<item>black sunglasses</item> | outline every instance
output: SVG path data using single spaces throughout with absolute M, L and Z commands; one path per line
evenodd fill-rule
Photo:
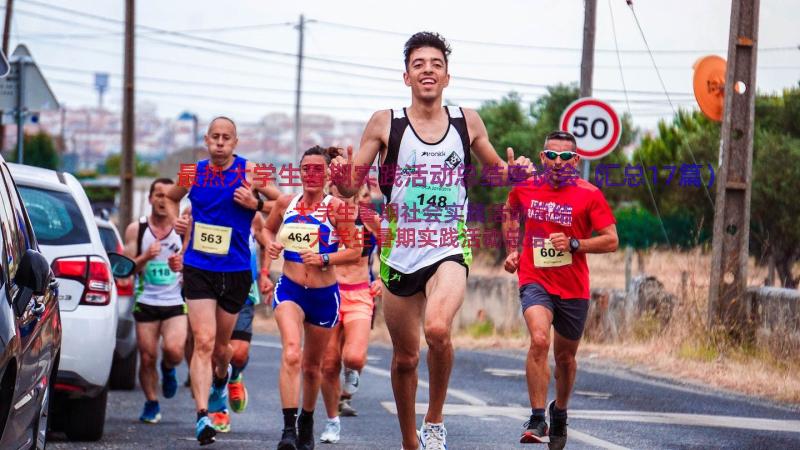
M 556 160 L 559 156 L 562 161 L 569 161 L 578 154 L 572 151 L 558 152 L 551 150 L 545 150 L 544 155 L 550 160 Z

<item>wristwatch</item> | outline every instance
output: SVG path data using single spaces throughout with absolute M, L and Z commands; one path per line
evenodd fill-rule
M 258 198 L 257 202 L 256 211 L 260 212 L 261 211 L 262 211 L 264 205 L 264 201 L 260 198 Z
M 322 270 L 326 270 L 330 263 L 329 254 L 322 254 L 321 256 L 323 264 L 323 266 Z
M 578 239 L 574 238 L 570 238 L 569 243 L 570 254 L 576 252 L 579 248 L 580 247 L 580 243 Z

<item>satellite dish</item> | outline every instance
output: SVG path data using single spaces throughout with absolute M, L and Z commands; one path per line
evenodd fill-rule
M 693 85 L 694 94 L 701 111 L 710 119 L 718 122 L 722 122 L 724 103 L 724 99 L 726 68 L 726 60 L 716 55 L 711 55 L 700 58 L 693 66 L 694 70 Z

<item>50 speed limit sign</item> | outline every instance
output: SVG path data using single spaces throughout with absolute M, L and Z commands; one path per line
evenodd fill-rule
M 583 158 L 588 160 L 599 159 L 612 151 L 618 143 L 622 132 L 620 119 L 612 107 L 606 103 L 596 99 L 587 97 L 578 99 L 569 105 L 561 116 L 560 129 L 571 133 L 575 136 L 577 143 L 577 153 Z

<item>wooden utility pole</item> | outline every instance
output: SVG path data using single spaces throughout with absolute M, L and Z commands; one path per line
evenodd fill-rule
M 299 23 L 297 28 L 299 32 L 299 42 L 297 68 L 296 83 L 295 119 L 294 124 L 294 152 L 295 150 L 293 161 L 299 161 L 301 150 L 301 129 L 302 125 L 301 120 L 301 103 L 302 81 L 302 72 L 304 49 L 304 36 L 305 20 L 304 15 L 300 14 Z
M 721 325 L 732 331 L 739 332 L 747 320 L 746 294 L 751 188 L 756 80 L 757 41 L 760 0 L 732 0 L 728 54 L 724 98 L 724 113 L 721 131 L 721 165 L 717 174 L 716 199 L 713 232 L 712 264 L 709 291 L 709 326 Z
M 135 167 L 134 162 L 134 141 L 135 127 L 134 104 L 134 62 L 135 0 L 126 0 L 124 59 L 123 117 L 122 124 L 122 150 L 120 180 L 120 197 L 118 225 L 120 230 L 125 230 L 132 219 L 133 188 Z
M 2 50 L 3 54 L 7 57 L 9 56 L 8 51 L 10 36 L 10 29 L 12 21 L 13 7 L 13 0 L 6 0 L 6 10 L 4 22 Z M 5 126 L 0 121 L 0 151 L 5 150 Z
M 584 0 L 585 8 L 583 34 L 583 40 L 581 66 L 580 91 L 580 97 L 592 97 L 592 91 L 595 40 L 596 18 L 596 10 L 597 0 Z M 582 175 L 585 180 L 589 179 L 590 160 L 584 160 L 582 163 Z

